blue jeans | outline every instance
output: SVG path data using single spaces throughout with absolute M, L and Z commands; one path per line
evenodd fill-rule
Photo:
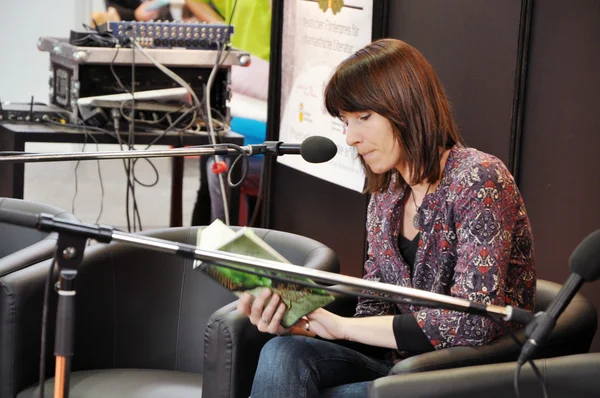
M 253 398 L 340 397 L 348 398 L 359 397 L 363 398 L 367 396 L 368 388 L 371 381 L 377 378 L 386 376 L 393 365 L 392 360 L 378 359 L 370 357 L 351 349 L 332 342 L 303 336 L 282 336 L 273 338 L 262 348 L 252 388 L 251 397 Z

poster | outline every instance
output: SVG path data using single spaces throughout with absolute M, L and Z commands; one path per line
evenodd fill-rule
M 338 64 L 353 53 L 371 42 L 372 34 L 373 0 L 293 0 L 285 2 L 282 50 L 282 76 L 280 142 L 299 143 L 312 135 L 320 135 L 331 139 L 338 148 L 338 153 L 331 161 L 319 164 L 308 163 L 298 156 L 284 156 L 277 158 L 280 163 L 322 179 L 356 191 L 362 191 L 364 183 L 364 174 L 355 149 L 346 144 L 342 123 L 328 114 L 323 104 L 323 92 L 327 82 Z

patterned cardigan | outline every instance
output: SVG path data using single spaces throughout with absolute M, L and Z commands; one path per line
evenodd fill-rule
M 406 189 L 398 186 L 393 179 L 389 189 L 371 195 L 367 216 L 368 259 L 365 264 L 365 279 L 444 294 L 486 304 L 509 305 L 534 311 L 536 276 L 533 236 L 522 198 L 511 174 L 500 160 L 493 156 L 474 149 L 454 146 L 445 165 L 442 179 L 437 189 L 423 199 L 419 224 L 420 236 L 412 276 L 407 265 L 400 255 L 397 244 L 403 216 L 403 199 Z M 503 333 L 501 328 L 486 317 L 442 309 L 429 308 L 406 304 L 395 304 L 375 299 L 359 299 L 355 316 L 367 316 L 412 313 L 425 334 L 436 349 L 460 345 L 484 345 Z

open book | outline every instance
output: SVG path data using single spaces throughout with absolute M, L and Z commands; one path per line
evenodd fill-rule
M 327 293 L 324 289 L 308 287 L 290 282 L 277 279 L 273 272 L 248 266 L 234 265 L 237 267 L 257 271 L 259 275 L 229 268 L 221 265 L 196 260 L 193 268 L 199 268 L 209 276 L 238 296 L 244 291 L 255 296 L 265 287 L 269 288 L 280 296 L 287 307 L 280 324 L 286 328 L 293 326 L 301 317 L 333 301 L 334 297 Z M 249 228 L 244 227 L 235 232 L 218 219 L 209 226 L 198 232 L 197 245 L 202 250 L 217 250 L 244 255 L 267 260 L 289 263 L 286 259 L 260 238 Z M 284 278 L 306 282 L 314 284 L 310 279 L 297 276 L 279 274 Z

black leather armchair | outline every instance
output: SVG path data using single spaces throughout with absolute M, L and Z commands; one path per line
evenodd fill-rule
M 200 397 L 202 390 L 205 327 L 209 316 L 217 309 L 235 300 L 235 296 L 198 270 L 192 270 L 192 260 L 122 244 L 97 245 L 87 248 L 75 284 L 77 293 L 76 306 L 75 344 L 69 396 L 73 398 L 105 396 L 110 397 Z M 11 364 L 7 362 L 1 366 L 15 366 L 15 377 L 11 380 L 10 393 L 1 397 L 13 398 L 20 391 L 18 397 L 37 397 L 41 293 L 48 266 L 46 261 L 11 274 L 11 284 L 17 289 L 22 289 L 17 300 L 24 301 L 35 299 L 32 305 L 39 309 L 31 314 L 18 314 L 20 331 L 33 327 L 33 333 L 29 333 L 30 345 L 14 355 Z M 339 262 L 334 252 L 322 244 L 306 237 L 278 231 L 255 229 L 256 233 L 294 264 L 335 272 L 339 272 Z M 185 227 L 145 232 L 144 235 L 195 245 L 198 227 Z M 55 306 L 54 294 L 49 313 L 48 341 L 53 342 Z M 47 355 L 48 378 L 52 376 L 54 362 L 50 346 Z M 53 379 L 46 382 L 45 394 L 52 397 Z
M 34 337 L 39 342 L 39 328 L 34 330 L 26 324 L 20 325 L 21 320 L 20 315 L 31 310 L 30 302 L 18 299 L 22 296 L 41 298 L 42 296 L 30 296 L 27 285 L 13 286 L 11 275 L 16 271 L 25 270 L 33 264 L 51 258 L 54 254 L 57 235 L 53 233 L 50 234 L 33 229 L 0 222 L 0 398 L 14 396 L 14 381 L 19 377 L 18 372 L 15 368 L 21 359 L 17 353 L 26 346 L 25 342 Z M 34 214 L 45 213 L 64 219 L 76 221 L 76 217 L 70 213 L 53 206 L 26 200 L 7 198 L 0 198 L 0 209 L 13 210 Z
M 503 336 L 484 346 L 459 346 L 413 356 L 398 363 L 391 371 L 391 375 L 486 364 L 514 361 L 519 357 L 520 349 L 509 336 Z M 562 314 L 548 340 L 536 353 L 536 358 L 545 358 L 584 353 L 589 352 L 591 343 L 595 335 L 598 321 L 596 308 L 582 295 L 577 294 Z M 536 305 L 535 312 L 545 311 L 561 289 L 562 285 L 544 280 L 538 280 L 536 290 Z M 525 330 L 522 328 L 516 333 L 516 337 L 521 341 L 525 340 L 524 334 Z
M 464 367 L 452 369 L 384 377 L 376 380 L 370 386 L 368 398 L 387 398 L 391 397 L 416 398 L 426 397 L 431 398 L 503 398 L 516 396 L 513 384 L 513 377 L 517 362 Z M 590 353 L 535 360 L 535 362 L 543 377 L 550 398 L 597 398 L 600 394 L 600 353 Z M 529 365 L 524 365 L 519 378 L 519 389 L 521 397 L 535 398 L 542 397 L 542 389 L 539 381 Z
M 271 336 L 258 332 L 246 318 L 226 307 L 213 315 L 207 327 L 205 346 L 205 375 L 211 379 L 205 383 L 205 390 L 210 392 L 209 396 L 218 398 L 233 397 L 248 397 L 260 351 L 264 344 Z M 517 359 L 520 351 L 509 336 L 502 336 L 486 346 L 459 346 L 417 355 L 399 362 L 390 372 L 400 383 L 403 374 L 513 361 Z M 588 352 L 597 327 L 597 311 L 581 294 L 577 294 L 559 319 L 555 328 L 547 342 L 537 353 L 537 358 L 553 357 Z M 560 290 L 561 285 L 543 280 L 537 280 L 536 312 L 545 310 Z M 341 297 L 328 308 L 339 315 L 349 316 L 353 314 L 356 301 L 353 297 Z M 520 329 L 516 334 L 519 340 L 524 341 L 524 330 Z M 397 390 L 390 398 L 405 394 L 402 390 Z M 214 355 L 208 355 L 209 350 L 214 350 Z M 367 347 L 354 346 L 359 350 Z M 222 353 L 217 357 L 216 352 Z

